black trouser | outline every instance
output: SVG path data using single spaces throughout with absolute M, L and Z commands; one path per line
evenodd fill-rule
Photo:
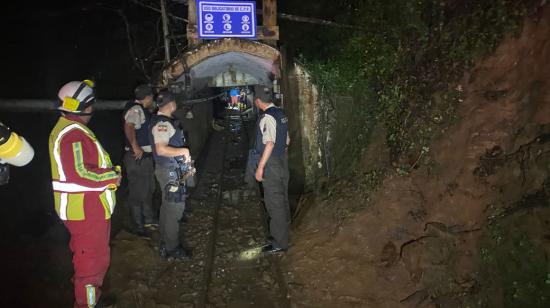
M 124 161 L 126 169 L 129 189 L 128 203 L 132 219 L 137 227 L 143 227 L 144 224 L 153 223 L 155 220 L 155 215 L 152 206 L 152 198 L 155 188 L 154 168 L 152 154 L 146 154 L 139 160 L 135 160 L 131 151 L 127 151 L 124 157 Z
M 157 164 L 155 170 L 155 174 L 160 186 L 162 193 L 162 202 L 160 212 L 159 226 L 161 238 L 161 243 L 163 244 L 167 251 L 172 251 L 180 245 L 179 234 L 179 227 L 182 216 L 185 209 L 185 201 L 179 202 L 166 201 L 166 186 L 171 180 L 175 180 L 177 176 L 174 168 L 163 166 Z
M 287 249 L 289 244 L 290 217 L 290 213 L 288 197 L 288 183 L 289 179 L 288 162 L 286 154 L 278 157 L 270 157 L 264 168 L 263 178 L 264 200 L 267 211 L 270 217 L 270 232 L 273 239 L 273 247 L 278 248 Z

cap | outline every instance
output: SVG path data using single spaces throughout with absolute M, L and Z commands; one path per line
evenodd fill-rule
M 273 94 L 272 90 L 268 87 L 262 87 L 258 89 L 255 94 L 255 98 L 259 99 L 263 102 L 265 103 L 269 103 L 273 101 Z
M 159 107 L 161 107 L 169 103 L 176 100 L 174 95 L 169 91 L 165 90 L 162 90 L 158 95 L 156 100 L 158 108 Z
M 146 98 L 144 97 L 150 96 L 154 95 L 153 94 L 152 88 L 148 85 L 144 84 L 141 84 L 136 87 L 134 91 L 135 97 L 138 100 L 142 100 Z

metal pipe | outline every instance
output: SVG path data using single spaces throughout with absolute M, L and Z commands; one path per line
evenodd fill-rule
M 56 101 L 49 99 L 0 99 L 0 111 L 27 112 L 35 112 L 52 111 L 56 110 Z M 123 100 L 98 100 L 94 105 L 95 110 L 122 110 L 127 102 Z

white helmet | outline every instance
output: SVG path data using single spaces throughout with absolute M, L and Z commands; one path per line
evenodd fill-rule
M 66 84 L 60 89 L 58 93 L 58 97 L 60 101 L 57 109 L 66 112 L 78 114 L 82 114 L 84 110 L 95 102 L 95 96 L 94 85 L 93 81 L 89 80 L 85 80 L 83 81 L 72 81 Z

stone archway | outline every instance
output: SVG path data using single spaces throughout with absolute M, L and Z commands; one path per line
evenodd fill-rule
M 266 44 L 251 40 L 231 39 L 227 39 L 214 40 L 200 45 L 174 60 L 163 70 L 162 77 L 162 85 L 166 86 L 173 82 L 180 81 L 185 73 L 192 74 L 198 79 L 206 77 L 213 77 L 229 69 L 231 69 L 248 74 L 252 76 L 262 83 L 267 83 L 269 79 L 280 78 L 281 72 L 281 56 L 279 50 Z
M 219 81 L 225 79 L 238 79 L 236 86 L 254 86 L 258 85 L 273 86 L 273 80 L 281 78 L 281 53 L 275 48 L 257 41 L 228 38 L 224 39 L 208 41 L 200 45 L 176 58 L 162 70 L 160 86 L 169 88 L 180 95 L 181 102 L 195 98 L 211 97 L 215 92 L 233 85 L 226 83 L 220 86 Z M 199 104 L 193 104 L 180 108 L 174 115 L 183 122 L 189 134 L 189 139 L 191 151 L 194 156 L 201 152 L 210 133 L 210 127 L 213 115 L 213 101 L 206 101 Z M 189 118 L 186 112 L 192 109 L 193 117 Z

